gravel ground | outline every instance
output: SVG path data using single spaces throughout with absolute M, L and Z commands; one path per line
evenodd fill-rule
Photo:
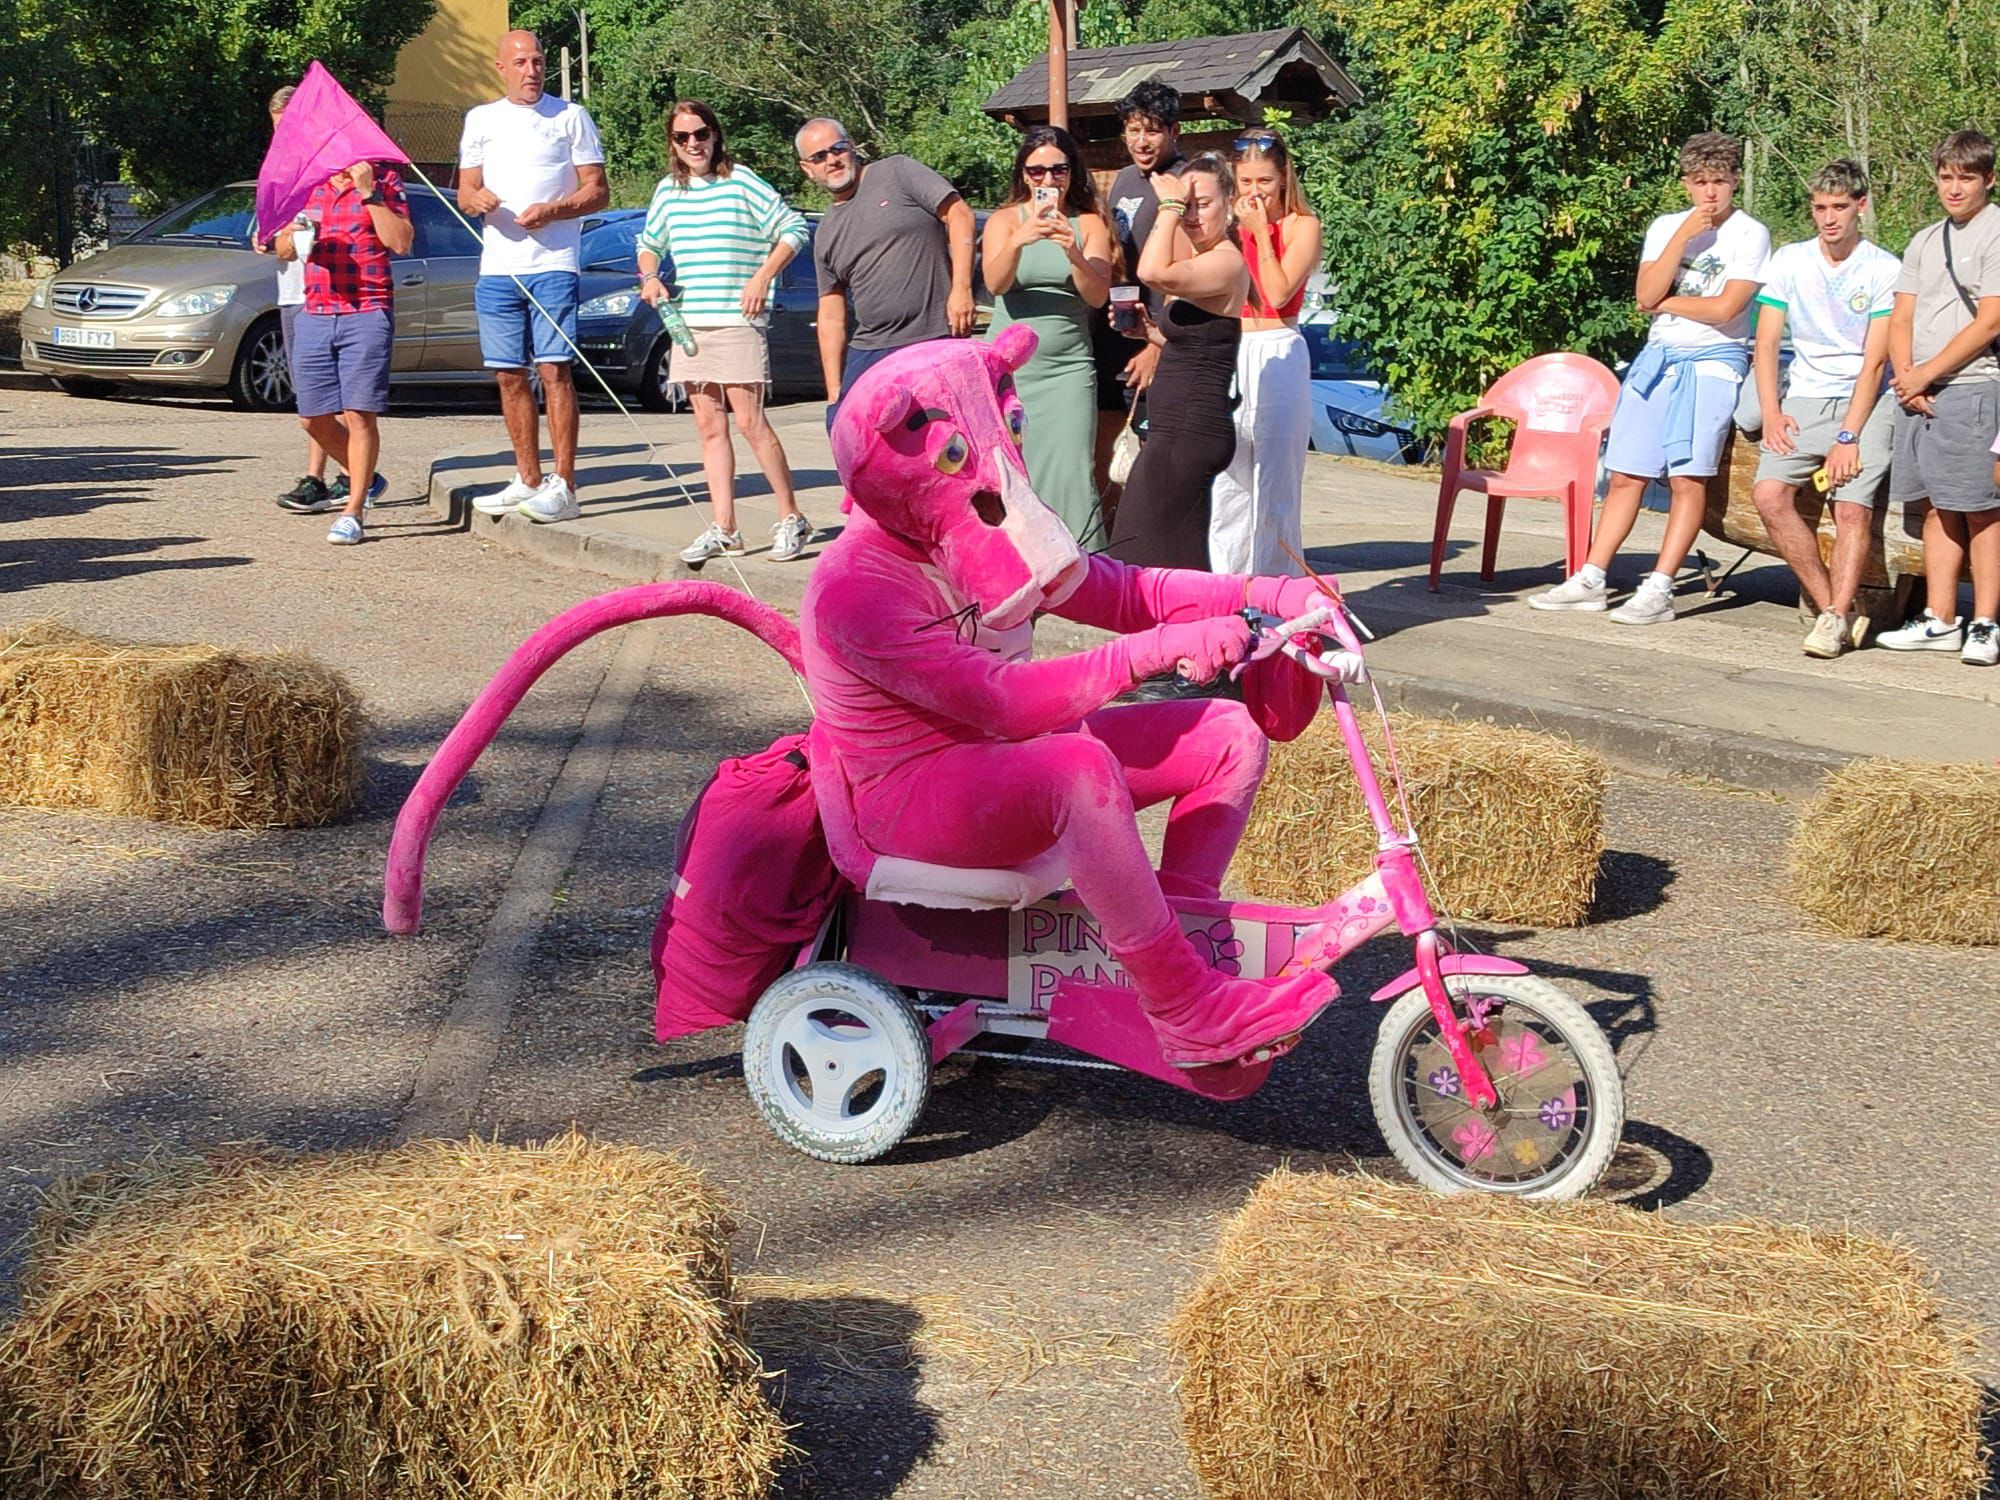
M 52 1176 L 136 1150 L 253 1137 L 324 1147 L 386 1136 L 611 651 L 601 640 L 556 667 L 478 766 L 437 833 L 424 937 L 387 940 L 375 920 L 387 827 L 416 770 L 477 687 L 522 636 L 598 586 L 440 532 L 415 504 L 382 507 L 368 547 L 329 549 L 322 525 L 273 510 L 297 458 L 289 424 L 204 402 L 102 404 L 0 391 L 0 622 L 58 611 L 79 627 L 144 638 L 306 645 L 354 676 L 378 724 L 369 802 L 354 821 L 312 832 L 222 836 L 64 813 L 0 811 L 0 1236 L 11 1241 Z M 1132 1076 L 953 1059 L 917 1134 L 880 1164 L 835 1169 L 790 1153 L 765 1131 L 744 1093 L 732 1034 L 655 1046 L 645 952 L 681 810 L 716 762 L 802 723 L 803 707 L 776 659 L 710 621 L 667 625 L 582 852 L 562 886 L 479 1110 L 485 1127 L 522 1140 L 568 1125 L 692 1155 L 741 1207 L 755 1331 L 808 1457 L 786 1479 L 793 1495 L 1192 1495 L 1157 1332 L 1230 1210 L 1270 1166 L 1388 1169 L 1361 1087 L 1375 1017 L 1363 998 L 1338 1006 L 1252 1100 L 1214 1106 Z M 1579 932 L 1484 934 L 1587 999 L 1620 1047 L 1633 1122 L 1610 1191 L 1692 1220 L 1751 1214 L 1896 1234 L 1931 1260 L 1956 1307 L 2000 1326 L 2000 1234 L 1984 1145 L 2000 1135 L 1993 1000 L 2000 991 L 2000 952 L 1856 943 L 1815 934 L 1770 894 L 1793 809 L 1770 799 L 1689 785 L 1617 780 L 1598 921 Z M 428 454 L 496 435 L 495 416 L 463 408 L 391 419 L 384 450 L 394 499 L 411 495 Z M 1349 996 L 1364 996 L 1406 960 L 1380 942 L 1341 970 Z M 2000 1344 L 1987 1337 L 1981 1373 L 2000 1376 Z

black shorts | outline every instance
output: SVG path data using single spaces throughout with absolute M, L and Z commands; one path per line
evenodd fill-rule
M 1097 409 L 1101 412 L 1125 413 L 1130 403 L 1130 391 L 1122 382 L 1124 367 L 1144 347 L 1141 343 L 1111 329 L 1100 308 L 1094 311 L 1091 322 L 1093 359 L 1095 363 Z

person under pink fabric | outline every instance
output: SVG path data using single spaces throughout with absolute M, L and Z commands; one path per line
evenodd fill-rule
M 1209 966 L 1184 936 L 1165 895 L 1217 896 L 1266 764 L 1265 722 L 1284 719 L 1284 687 L 1250 692 L 1251 707 L 1220 699 L 1108 707 L 1141 679 L 1176 668 L 1204 681 L 1244 660 L 1250 640 L 1245 604 L 1286 620 L 1304 614 L 1317 597 L 1311 581 L 1134 568 L 1102 555 L 1084 559 L 1066 526 L 1029 488 L 1020 449 L 1023 417 L 1011 376 L 1034 352 L 1034 334 L 1017 324 L 988 344 L 935 341 L 898 352 L 863 374 L 845 398 L 832 432 L 835 459 L 853 509 L 848 527 L 821 557 L 802 604 L 802 657 L 815 704 L 813 779 L 834 864 L 862 890 L 878 856 L 963 868 L 1011 867 L 1059 850 L 1077 891 L 1133 982 L 1170 1062 L 1189 1068 L 1261 1055 L 1308 1023 L 1338 992 L 1317 970 L 1283 980 L 1228 977 Z M 1117 633 L 1108 643 L 1059 659 L 1032 661 L 1032 616 L 1041 611 Z M 1137 827 L 1135 808 L 1171 801 L 1161 869 L 1154 872 Z M 1296 670 L 1280 659 L 1251 670 Z

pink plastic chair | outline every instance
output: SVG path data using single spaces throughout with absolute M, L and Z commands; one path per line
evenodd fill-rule
M 1566 575 L 1574 574 L 1587 560 L 1599 449 L 1620 391 L 1616 375 L 1586 355 L 1564 352 L 1534 356 L 1505 374 L 1485 393 L 1480 406 L 1455 416 L 1449 424 L 1429 573 L 1430 589 L 1437 592 L 1451 518 L 1459 492 L 1468 488 L 1488 496 L 1480 579 L 1493 578 L 1500 522 L 1507 498 L 1525 496 L 1557 498 L 1565 507 Z M 1508 418 L 1517 424 L 1504 471 L 1463 469 L 1467 430 L 1473 421 L 1491 417 Z

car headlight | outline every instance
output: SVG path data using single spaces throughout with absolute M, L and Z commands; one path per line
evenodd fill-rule
M 640 301 L 637 290 L 624 290 L 596 297 L 583 302 L 577 309 L 577 315 L 582 318 L 599 317 L 627 318 Z
M 156 315 L 165 318 L 199 317 L 214 313 L 225 307 L 235 296 L 237 289 L 234 284 L 219 284 L 199 288 L 170 297 L 161 303 L 156 310 Z
M 47 308 L 54 276 L 49 276 L 36 281 L 31 292 L 30 305 L 35 308 Z

